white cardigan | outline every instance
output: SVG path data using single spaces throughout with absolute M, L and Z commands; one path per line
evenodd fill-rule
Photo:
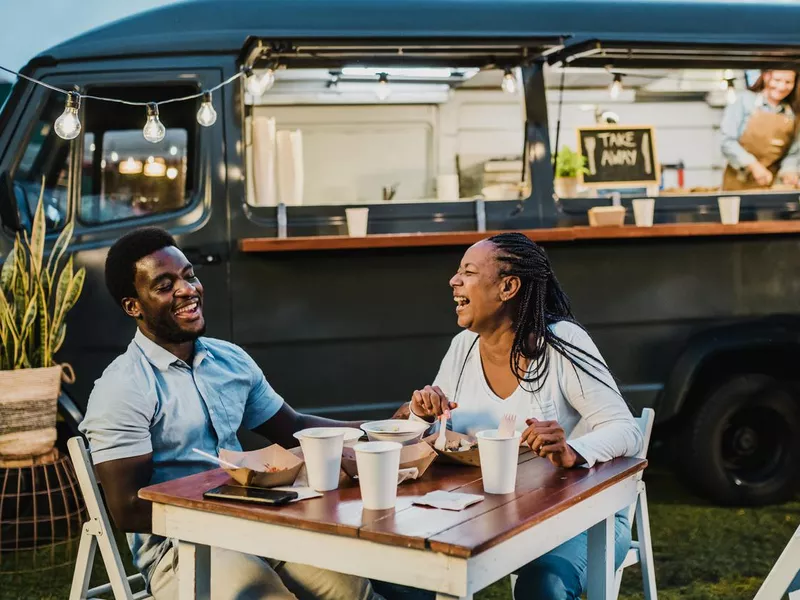
M 458 408 L 452 411 L 448 426 L 458 432 L 473 435 L 481 430 L 497 428 L 504 413 L 517 414 L 516 428 L 521 431 L 527 427 L 525 419 L 555 420 L 562 426 L 573 449 L 585 458 L 587 467 L 622 456 L 636 456 L 643 443 L 642 434 L 608 370 L 576 351 L 570 351 L 582 366 L 608 384 L 610 388 L 575 367 L 552 347 L 548 347 L 549 369 L 541 391 L 531 392 L 536 384 L 523 383 L 506 399 L 499 398 L 490 388 L 485 378 L 480 357 L 478 335 L 466 330 L 455 336 L 443 360 L 433 384 L 441 388 L 449 400 L 458 403 Z M 560 338 L 602 360 L 600 353 L 588 334 L 580 327 L 566 320 L 551 325 L 551 330 Z M 410 419 L 422 420 L 412 413 Z

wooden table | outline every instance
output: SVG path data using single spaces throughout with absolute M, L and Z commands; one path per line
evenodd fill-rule
M 363 510 L 358 485 L 348 481 L 325 496 L 280 507 L 262 507 L 250 504 L 203 500 L 203 492 L 230 480 L 226 473 L 219 469 L 143 488 L 138 496 L 153 503 L 153 533 L 179 540 L 179 583 L 181 600 L 210 597 L 210 546 L 292 562 L 298 562 L 339 572 L 435 591 L 439 600 L 469 597 L 585 530 L 589 529 L 589 599 L 611 599 L 614 579 L 614 514 L 635 500 L 638 474 L 648 463 L 639 459 L 619 459 L 587 469 L 559 470 L 545 460 L 528 453 L 521 454 L 515 494 L 491 495 L 483 493 L 479 468 L 434 463 L 420 480 L 400 485 L 396 509 L 387 511 Z M 483 494 L 486 499 L 458 513 L 411 505 L 414 499 L 436 489 Z

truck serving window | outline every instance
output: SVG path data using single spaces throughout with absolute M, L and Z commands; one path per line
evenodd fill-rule
M 188 204 L 192 196 L 191 192 L 192 154 L 189 149 L 195 135 L 197 124 L 192 110 L 175 110 L 175 105 L 160 106 L 161 119 L 166 128 L 166 136 L 156 144 L 145 140 L 142 133 L 146 112 L 142 107 L 95 101 L 88 99 L 86 103 L 86 136 L 83 155 L 79 219 L 86 224 L 94 225 L 180 210 Z M 185 85 L 153 88 L 105 87 L 88 89 L 89 94 L 137 99 L 156 89 L 159 96 L 178 96 L 197 91 Z

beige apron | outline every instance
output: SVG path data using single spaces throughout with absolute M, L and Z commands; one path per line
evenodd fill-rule
M 776 176 L 780 168 L 781 161 L 788 152 L 794 140 L 797 128 L 795 119 L 791 116 L 759 110 L 755 110 L 750 117 L 744 131 L 738 141 L 741 146 Z M 731 165 L 727 165 L 723 178 L 722 190 L 731 190 L 767 189 L 757 183 L 747 168 L 741 171 L 734 169 Z M 773 178 L 773 184 L 777 182 Z

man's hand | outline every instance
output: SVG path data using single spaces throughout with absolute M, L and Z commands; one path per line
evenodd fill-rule
M 522 434 L 521 442 L 529 445 L 534 453 L 549 460 L 555 467 L 570 468 L 585 463 L 585 459 L 572 449 L 566 442 L 566 434 L 557 421 L 539 421 L 535 419 L 529 419 L 525 421 L 528 427 Z
M 412 399 L 410 405 L 410 410 L 417 416 L 427 419 L 432 418 L 431 421 L 440 416 L 446 410 L 452 410 L 457 408 L 457 403 L 449 402 L 444 392 L 437 386 L 432 386 L 428 385 L 421 390 L 415 390 L 412 395 Z
M 800 176 L 798 173 L 789 172 L 781 174 L 781 179 L 782 183 L 795 187 L 797 187 L 800 182 Z
M 760 186 L 767 187 L 772 183 L 773 177 L 772 172 L 757 161 L 755 161 L 747 166 L 755 180 Z

